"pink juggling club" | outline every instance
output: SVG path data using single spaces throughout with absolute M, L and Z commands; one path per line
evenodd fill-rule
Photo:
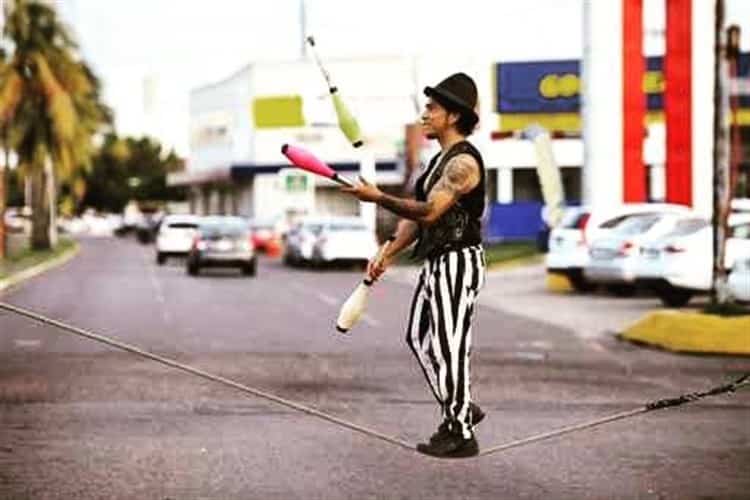
M 305 149 L 298 146 L 293 146 L 285 143 L 281 148 L 281 152 L 297 167 L 320 176 L 327 178 L 344 185 L 351 187 L 354 185 L 351 181 L 339 175 L 328 165 L 319 159 L 313 154 Z

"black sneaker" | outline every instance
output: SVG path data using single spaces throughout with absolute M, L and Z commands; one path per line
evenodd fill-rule
M 440 458 L 463 458 L 477 456 L 479 452 L 479 446 L 474 436 L 465 439 L 462 434 L 450 432 L 446 437 L 431 443 L 421 443 L 417 445 L 417 450 L 424 454 Z
M 472 416 L 472 425 L 474 426 L 480 423 L 485 417 L 485 412 L 476 404 L 472 402 L 469 405 L 469 410 Z
M 440 425 L 437 430 L 430 438 L 430 444 L 444 438 L 450 434 L 450 423 L 448 420 L 444 420 Z M 485 414 L 481 408 L 473 402 L 469 404 L 469 408 L 472 418 L 472 425 L 475 426 L 481 422 L 485 418 Z

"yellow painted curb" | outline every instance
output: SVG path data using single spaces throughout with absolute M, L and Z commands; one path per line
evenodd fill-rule
M 569 292 L 575 291 L 574 290 L 567 276 L 561 274 L 551 273 L 547 273 L 546 278 L 546 288 L 548 291 L 560 293 Z
M 632 341 L 658 346 L 668 350 L 680 352 L 712 353 L 750 355 L 750 316 L 722 317 L 714 315 L 673 311 L 656 311 L 648 314 L 621 333 L 620 337 Z
M 530 256 L 520 257 L 493 263 L 488 265 L 487 269 L 490 271 L 503 270 L 537 264 L 543 261 L 543 256 L 537 255 L 532 255 Z

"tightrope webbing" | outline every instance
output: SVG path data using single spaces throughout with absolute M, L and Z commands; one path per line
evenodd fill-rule
M 398 439 L 327 414 L 315 409 L 242 384 L 218 375 L 212 374 L 185 364 L 145 351 L 134 346 L 63 323 L 6 303 L 0 302 L 0 308 L 7 310 L 45 324 L 53 326 L 70 333 L 94 340 L 111 346 L 193 374 L 206 379 L 214 381 L 271 401 L 367 435 L 413 451 L 415 446 Z
M 143 350 L 131 345 L 72 326 L 10 304 L 0 302 L 0 308 L 80 336 L 91 339 L 193 374 L 234 388 L 342 426 L 355 431 L 390 443 L 415 452 L 414 445 L 330 415 L 300 404 L 245 385 Z M 639 408 L 614 414 L 578 424 L 539 434 L 485 449 L 478 456 L 480 457 L 558 436 L 641 414 L 696 401 L 705 397 L 735 391 L 741 387 L 750 384 L 750 372 L 734 381 L 702 392 L 693 392 L 674 398 L 662 399 L 648 403 Z
M 706 391 L 689 393 L 675 398 L 663 399 L 648 403 L 639 408 L 610 415 L 593 420 L 532 436 L 486 449 L 481 452 L 480 457 L 501 451 L 577 431 L 652 411 L 680 405 L 698 400 L 704 397 L 735 391 L 742 386 L 750 384 L 750 372 L 731 383 L 719 386 Z

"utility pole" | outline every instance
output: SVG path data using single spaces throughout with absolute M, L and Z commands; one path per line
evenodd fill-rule
M 307 20 L 305 0 L 299 0 L 299 11 L 300 33 L 300 58 L 304 60 L 307 58 Z
M 713 239 L 713 278 L 711 296 L 711 305 L 721 306 L 731 301 L 727 283 L 727 275 L 724 264 L 727 221 L 731 196 L 730 181 L 730 146 L 729 113 L 728 68 L 732 52 L 724 31 L 724 0 L 716 0 L 715 9 L 715 21 L 714 44 L 715 55 L 714 74 L 714 144 L 713 167 L 713 213 L 712 217 Z

